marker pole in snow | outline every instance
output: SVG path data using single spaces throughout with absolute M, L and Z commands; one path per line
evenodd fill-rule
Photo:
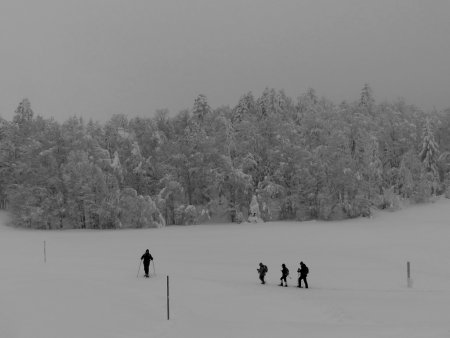
M 169 277 L 167 274 L 167 320 L 171 319 L 170 318 L 169 305 Z
M 411 270 L 410 269 L 410 263 L 408 260 L 407 265 L 407 287 L 410 288 L 412 287 Z
M 44 263 L 46 263 L 46 242 L 44 239 Z

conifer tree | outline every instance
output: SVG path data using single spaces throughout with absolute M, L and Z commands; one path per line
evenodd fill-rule
M 422 176 L 422 181 L 424 185 L 429 187 L 431 195 L 436 194 L 438 186 L 439 179 L 438 164 L 439 152 L 439 148 L 435 140 L 430 120 L 428 117 L 423 128 L 422 145 L 422 149 L 419 155 L 419 157 L 424 167 L 425 172 Z
M 30 101 L 26 98 L 19 103 L 19 105 L 15 111 L 15 116 L 14 114 L 13 122 L 17 124 L 20 128 L 21 127 L 30 122 L 33 118 L 34 113 L 32 109 L 31 110 L 31 105 Z
M 201 94 L 195 99 L 193 109 L 193 115 L 197 120 L 200 124 L 211 111 L 211 109 L 208 103 L 206 96 L 202 94 Z
M 439 149 L 438 145 L 435 140 L 433 131 L 430 119 L 428 117 L 423 128 L 422 143 L 421 153 L 420 151 L 419 157 L 425 168 L 427 172 L 430 172 L 438 178 L 438 168 L 437 164 L 439 156 Z
M 232 112 L 231 121 L 234 124 L 239 123 L 245 118 L 249 116 L 247 115 L 255 115 L 256 113 L 256 105 L 255 100 L 252 93 L 248 91 L 248 93 L 244 95 L 240 98 L 238 103 L 234 108 Z
M 372 114 L 375 101 L 373 97 L 373 93 L 371 87 L 366 83 L 363 88 L 361 92 L 360 100 L 359 104 L 362 108 L 366 109 L 369 114 Z

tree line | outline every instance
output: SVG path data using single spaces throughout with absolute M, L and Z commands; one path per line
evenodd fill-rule
M 131 227 L 156 227 L 207 222 L 242 222 L 248 219 L 251 202 L 256 203 L 261 218 L 266 221 L 350 218 L 370 215 L 372 208 L 398 208 L 403 199 L 415 203 L 426 202 L 435 195 L 447 194 L 450 181 L 450 110 L 425 112 L 402 101 L 376 103 L 369 85 L 364 85 L 358 101 L 335 104 L 310 89 L 294 100 L 282 91 L 268 88 L 257 98 L 251 93 L 244 94 L 234 107 L 224 106 L 212 109 L 203 94 L 194 99 L 193 107 L 171 116 L 167 110 L 159 110 L 150 118 L 115 115 L 104 124 L 74 116 L 62 123 L 35 115 L 27 98 L 20 102 L 11 121 L 0 118 L 0 207 L 9 210 L 17 226 L 42 229 L 81 228 L 97 229 Z

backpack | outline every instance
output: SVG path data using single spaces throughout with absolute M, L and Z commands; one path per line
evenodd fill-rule
M 260 273 L 263 273 L 264 274 L 268 272 L 268 269 L 266 265 L 262 265 L 260 269 L 258 269 L 259 274 Z
M 309 273 L 309 268 L 305 265 L 304 267 L 305 275 Z

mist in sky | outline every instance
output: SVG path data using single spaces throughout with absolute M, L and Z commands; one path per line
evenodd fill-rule
M 29 99 L 36 114 L 62 121 L 73 115 L 104 121 L 114 114 L 123 113 L 133 116 L 153 116 L 156 109 L 167 108 L 174 114 L 185 108 L 191 108 L 198 93 L 206 95 L 211 106 L 235 105 L 243 94 L 251 90 L 258 97 L 266 87 L 285 90 L 286 94 L 295 98 L 312 86 L 318 93 L 336 102 L 357 100 L 364 83 L 371 85 L 377 102 L 401 98 L 425 110 L 450 108 L 450 0 L 424 0 L 277 0 L 179 0 L 120 0 L 31 1 L 1 0 L 0 7 L 0 116 L 11 119 L 18 104 L 25 97 Z

